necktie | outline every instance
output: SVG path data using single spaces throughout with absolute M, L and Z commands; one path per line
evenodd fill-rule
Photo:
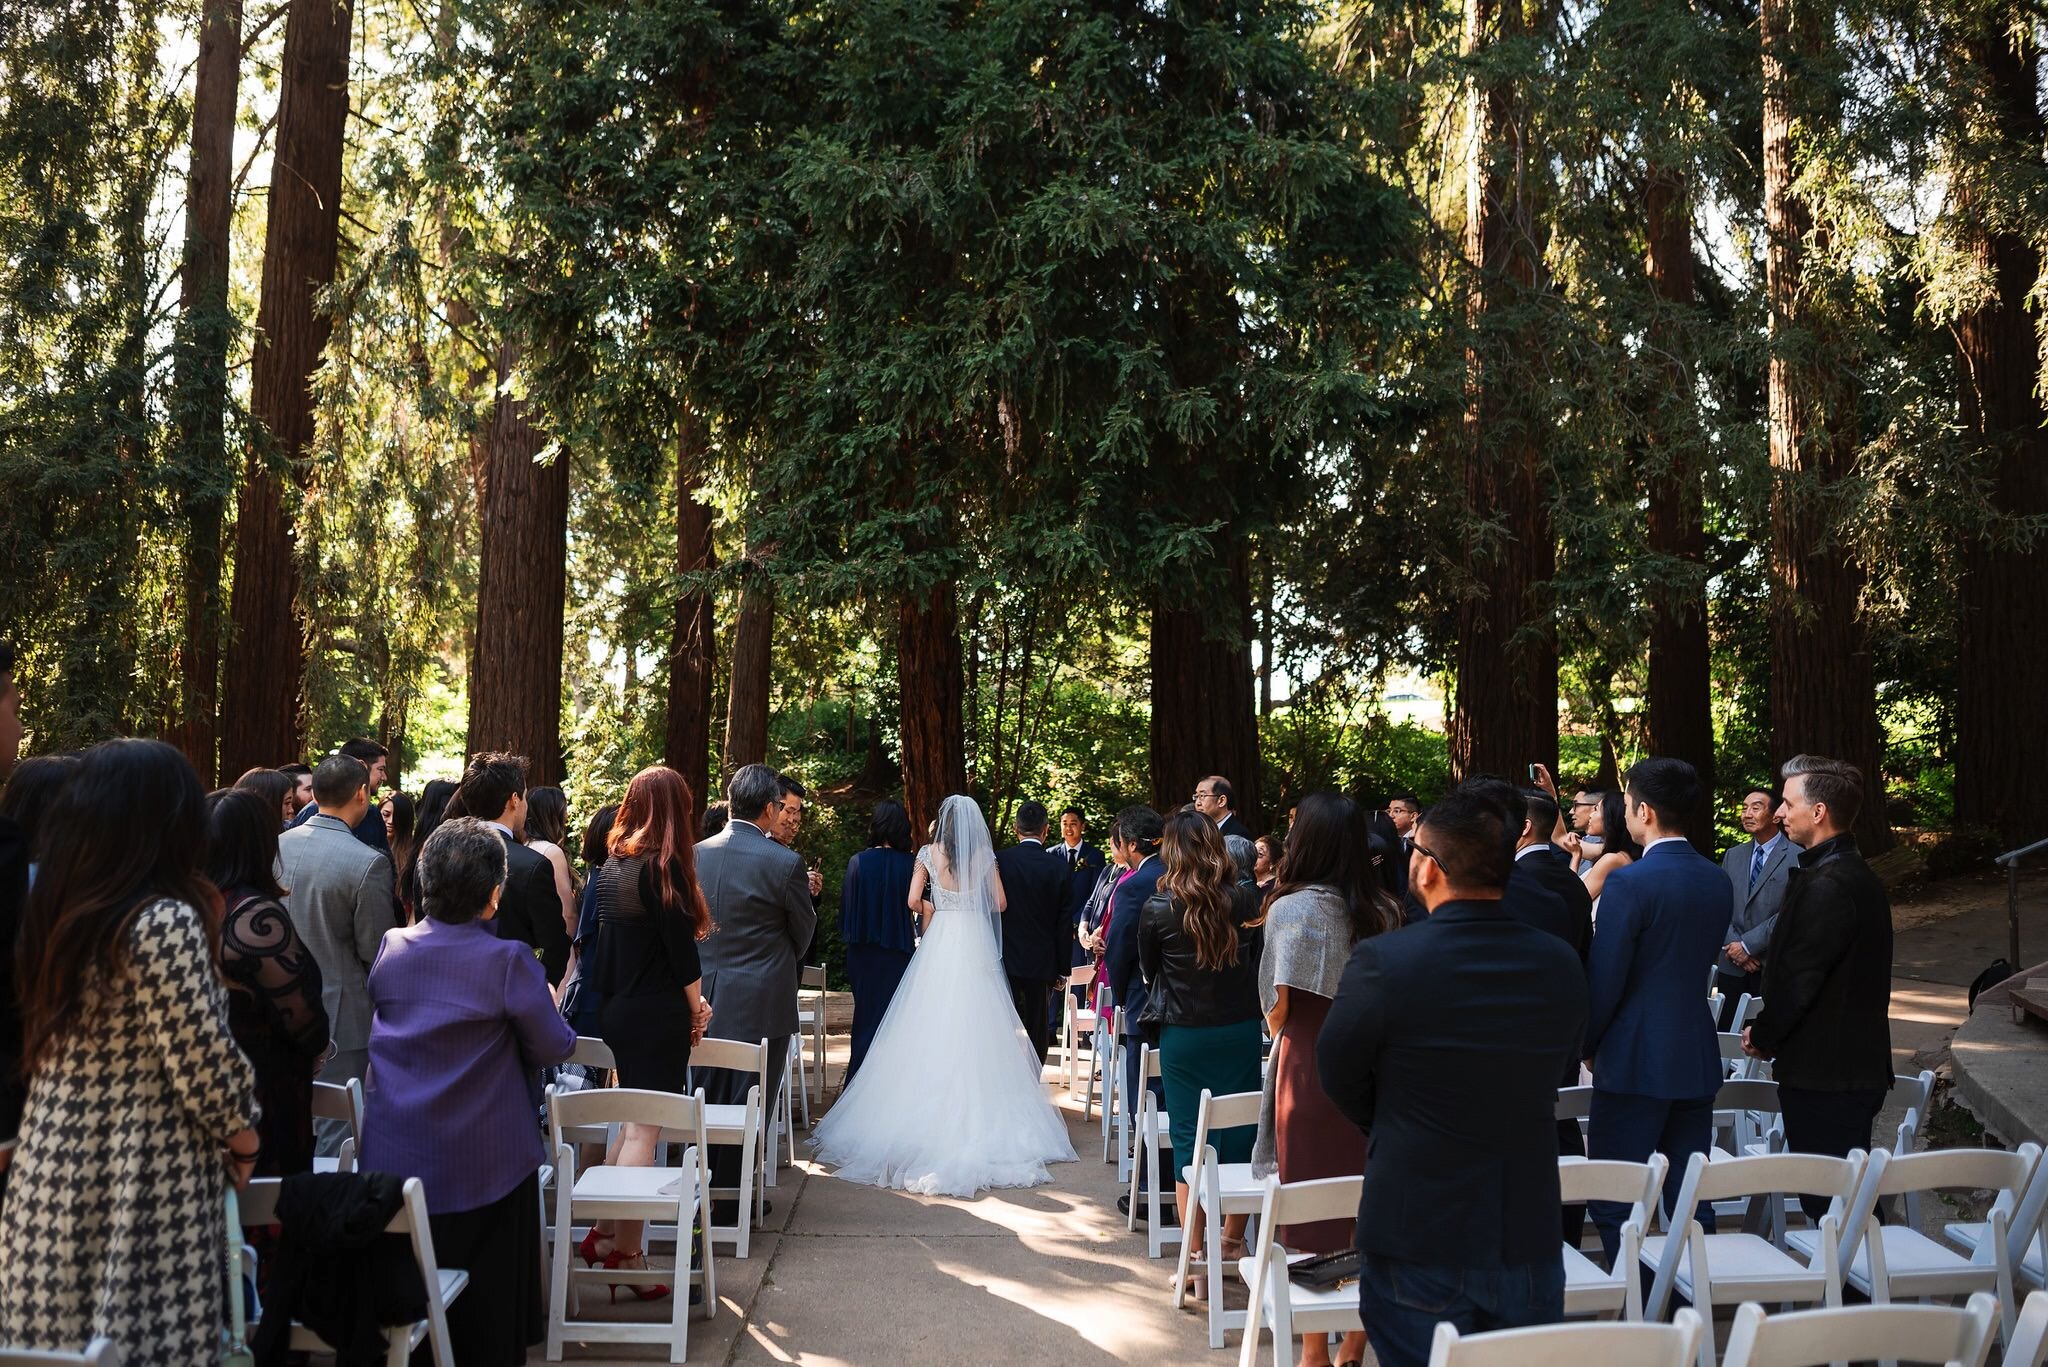
M 1753 894 L 1759 881 L 1766 859 L 1764 847 L 1759 845 L 1753 850 L 1752 863 L 1749 878 L 1748 891 Z

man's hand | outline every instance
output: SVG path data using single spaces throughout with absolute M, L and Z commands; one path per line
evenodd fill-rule
M 1534 782 L 1537 787 L 1546 793 L 1555 801 L 1559 796 L 1555 781 L 1547 766 L 1539 763 L 1532 766 L 1535 772 Z
M 1746 973 L 1753 973 L 1760 970 L 1760 962 L 1739 939 L 1725 946 L 1725 952 L 1732 963 Z
M 810 868 L 807 873 L 807 884 L 810 895 L 814 898 L 821 896 L 823 883 L 821 872 L 815 868 Z
M 1752 1027 L 1746 1025 L 1742 1031 L 1741 1040 L 1744 1053 L 1751 1057 L 1760 1058 L 1764 1057 L 1753 1044 L 1751 1035 Z

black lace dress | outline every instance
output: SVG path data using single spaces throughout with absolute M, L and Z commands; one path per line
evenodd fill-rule
M 254 1175 L 267 1178 L 311 1171 L 314 1145 L 310 1108 L 312 1081 L 329 1039 L 329 1022 L 323 1004 L 320 969 L 277 899 L 242 887 L 226 892 L 227 911 L 221 931 L 222 971 L 228 985 L 229 1022 L 234 1039 L 254 1066 L 257 1096 L 262 1108 L 258 1129 L 263 1144 Z

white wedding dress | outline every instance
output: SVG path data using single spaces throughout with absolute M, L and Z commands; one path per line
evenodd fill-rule
M 984 1189 L 1028 1187 L 1050 1182 L 1048 1163 L 1077 1161 L 1064 1121 L 1047 1094 L 1040 1063 L 1015 1012 L 1001 965 L 993 893 L 993 858 L 985 824 L 972 800 L 953 796 L 943 805 L 935 844 L 956 857 L 926 862 L 935 912 L 854 1080 L 818 1124 L 812 1142 L 819 1160 L 835 1167 L 839 1179 L 924 1194 L 970 1198 Z M 944 887 L 939 868 L 962 869 L 959 889 Z

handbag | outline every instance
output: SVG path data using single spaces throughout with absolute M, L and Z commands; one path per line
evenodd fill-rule
M 1288 1277 L 1290 1281 L 1311 1289 L 1322 1290 L 1335 1289 L 1359 1280 L 1361 1271 L 1359 1252 L 1355 1248 L 1303 1260 L 1288 1266 Z
M 219 1358 L 220 1367 L 256 1367 L 256 1359 L 247 1342 L 247 1311 L 245 1301 L 246 1288 L 241 1255 L 241 1229 L 238 1194 L 231 1184 L 225 1196 L 226 1233 L 226 1276 L 230 1317 Z

